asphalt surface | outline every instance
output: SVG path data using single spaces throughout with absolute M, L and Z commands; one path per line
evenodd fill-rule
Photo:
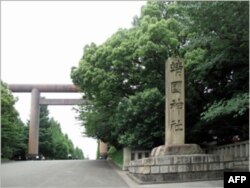
M 80 187 L 85 188 L 96 188 L 100 187 L 107 188 L 105 187 L 114 188 L 137 187 L 142 188 L 164 188 L 191 187 L 223 187 L 223 181 L 192 182 L 184 183 L 159 184 L 143 185 L 139 185 L 130 179 L 125 172 L 118 169 L 110 162 L 103 160 L 60 160 L 58 161 L 27 161 L 6 163 L 1 165 L 1 187 L 5 188 L 6 187 L 19 187 L 27 187 L 38 188 L 36 187 L 59 188 L 76 188 Z
M 129 187 L 120 176 L 116 172 L 106 161 L 102 160 L 93 161 L 91 160 L 56 160 L 54 161 L 28 161 L 8 163 L 1 165 L 1 187 L 33 187 L 31 188 L 40 187 L 102 187 Z

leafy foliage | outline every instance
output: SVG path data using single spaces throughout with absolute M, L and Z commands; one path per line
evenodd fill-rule
M 17 156 L 25 156 L 27 148 L 26 139 L 26 137 L 28 130 L 20 119 L 18 113 L 14 107 L 14 105 L 17 100 L 13 96 L 10 91 L 7 87 L 6 84 L 1 81 L 1 153 L 3 157 L 11 159 Z
M 225 143 L 230 141 L 228 137 L 239 134 L 242 140 L 249 138 L 248 131 L 248 121 L 249 101 L 248 96 L 249 91 L 248 87 L 249 83 L 249 24 L 249 2 L 191 2 L 193 3 L 180 2 L 180 6 L 185 7 L 186 13 L 190 18 L 189 35 L 188 44 L 183 49 L 186 66 L 186 80 L 187 116 L 186 121 L 190 131 L 188 131 L 188 140 L 198 142 L 209 140 L 214 136 L 218 137 Z
M 118 142 L 123 145 L 127 145 L 133 148 L 151 148 L 155 145 L 163 143 L 164 126 L 159 127 L 154 124 L 160 124 L 164 119 L 164 114 L 157 113 L 159 108 L 164 109 L 164 96 L 155 88 L 153 89 L 148 89 L 138 93 L 135 95 L 131 96 L 125 101 L 119 104 L 117 108 L 117 113 L 115 118 L 116 126 L 113 132 L 117 133 L 118 137 Z M 124 134 L 118 134 L 122 132 Z M 144 139 L 137 139 L 142 138 Z
M 211 105 L 206 108 L 207 110 L 203 113 L 201 115 L 203 120 L 210 121 L 218 117 L 234 114 L 233 117 L 236 118 L 236 117 L 244 115 L 247 110 L 248 110 L 249 106 L 249 94 L 247 93 L 243 93 L 245 94 L 239 94 L 235 97 L 231 99 L 224 101 L 226 100 L 222 100 L 218 102 L 215 102 Z

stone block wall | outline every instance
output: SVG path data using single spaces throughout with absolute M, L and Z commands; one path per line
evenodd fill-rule
M 194 154 L 192 155 L 173 155 L 157 157 L 153 157 L 136 160 L 130 162 L 128 169 L 131 175 L 135 178 L 140 182 L 149 183 L 158 182 L 172 182 L 179 181 L 177 182 L 186 181 L 203 180 L 222 179 L 224 170 L 233 168 L 231 162 L 224 163 L 224 158 L 218 155 L 200 154 Z

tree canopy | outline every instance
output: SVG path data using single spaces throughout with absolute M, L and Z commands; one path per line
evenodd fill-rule
M 141 10 L 141 17 L 135 16 L 133 20 L 133 26 L 129 29 L 120 29 L 99 46 L 93 43 L 86 45 L 78 67 L 72 67 L 71 76 L 74 84 L 80 87 L 85 94 L 84 98 L 92 101 L 92 105 L 80 107 L 80 119 L 84 120 L 87 135 L 95 137 L 117 147 L 122 146 L 128 146 L 132 148 L 143 148 L 148 149 L 164 143 L 165 71 L 165 62 L 168 57 L 177 56 L 181 57 L 185 64 L 186 120 L 186 142 L 202 143 L 211 141 L 215 136 L 223 142 L 227 142 L 228 137 L 238 134 L 243 139 L 248 139 L 248 118 L 249 104 L 248 87 L 249 29 L 249 17 L 248 2 L 175 2 L 149 1 Z
M 10 159 L 17 156 L 25 156 L 27 148 L 27 142 L 26 144 L 28 128 L 27 130 L 27 128 L 21 120 L 17 111 L 14 107 L 14 103 L 15 104 L 17 100 L 12 94 L 7 87 L 5 83 L 1 81 L 1 155 L 6 158 Z

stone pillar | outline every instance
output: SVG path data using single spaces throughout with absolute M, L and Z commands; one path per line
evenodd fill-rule
M 39 111 L 40 113 L 39 103 L 40 93 L 38 89 L 34 88 L 32 89 L 31 98 L 31 105 L 30 118 L 29 137 L 29 146 L 28 150 L 29 158 L 31 158 L 32 159 L 37 157 L 39 153 L 38 149 L 39 147 Z
M 100 140 L 99 141 L 99 149 L 100 157 L 104 159 L 108 158 L 107 157 L 107 151 L 108 147 L 106 143 L 105 143 Z
M 173 155 L 196 154 L 204 153 L 200 146 L 196 144 L 185 144 L 185 98 L 184 75 L 184 66 L 179 58 L 168 58 L 165 65 L 165 80 L 166 78 L 165 85 L 165 104 L 165 145 L 154 148 L 151 153 L 151 156 L 155 157 L 158 156 Z
M 123 170 L 128 170 L 128 167 L 131 160 L 131 149 L 126 147 L 127 148 L 123 148 Z
M 165 145 L 175 145 L 184 144 L 185 142 L 185 99 L 184 76 L 184 68 L 182 62 L 177 58 L 170 58 L 166 61 L 165 76 L 165 80 L 166 78 L 165 85 L 166 83 L 165 88 L 166 89 L 165 94 L 166 98 L 165 107 Z

